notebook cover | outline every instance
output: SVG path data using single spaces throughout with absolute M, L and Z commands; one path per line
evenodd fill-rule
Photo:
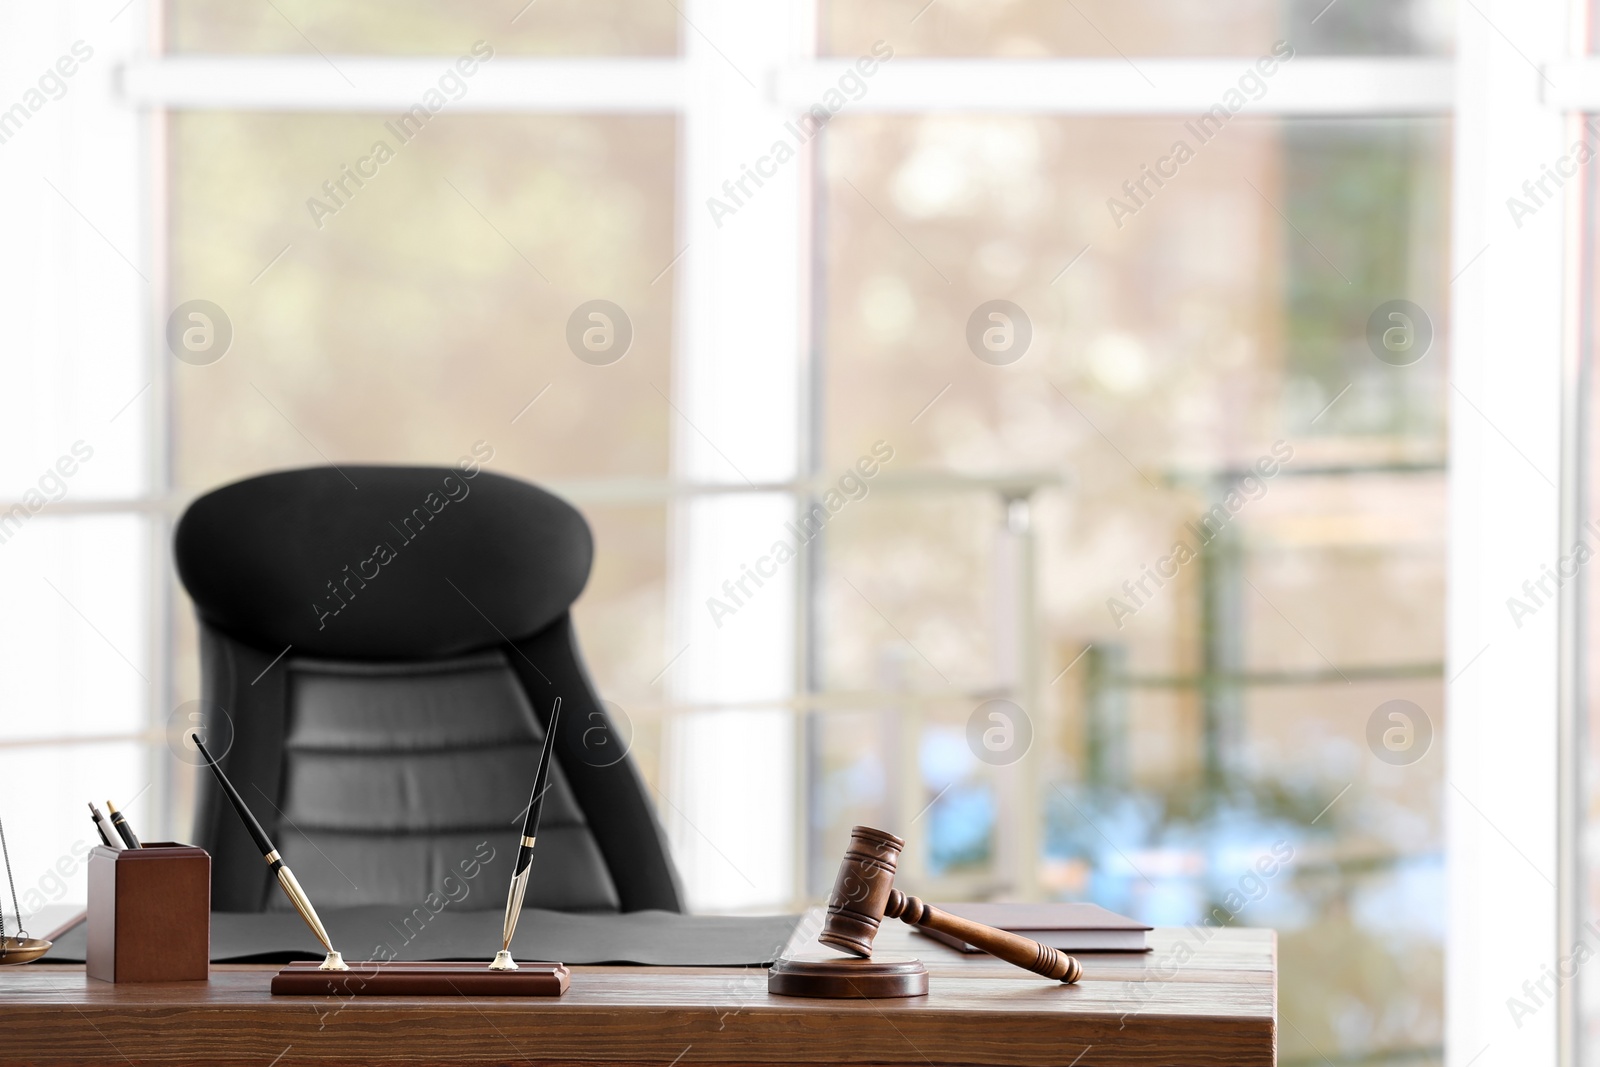
M 291 963 L 271 979 L 272 995 L 401 996 L 562 996 L 568 989 L 571 973 L 563 963 L 519 962 L 517 971 L 489 971 L 487 961 L 450 963 L 352 961 L 347 972 L 321 971 L 317 962 Z
M 1119 952 L 1149 952 L 1144 936 L 1153 927 L 1114 913 L 1095 904 L 1071 902 L 1022 903 L 959 902 L 932 905 L 956 916 L 1027 936 L 1053 947 L 1070 952 L 1106 951 Z M 918 927 L 916 932 L 967 953 L 982 951 L 959 939 L 934 930 Z M 1106 947 L 1091 942 L 1102 941 L 1107 934 L 1127 936 L 1128 944 L 1122 947 Z M 1074 939 L 1073 934 L 1091 934 L 1089 939 Z
M 1093 903 L 1070 902 L 1019 903 L 960 902 L 932 905 L 957 916 L 1006 930 L 1105 930 L 1150 931 L 1154 927 L 1114 913 Z

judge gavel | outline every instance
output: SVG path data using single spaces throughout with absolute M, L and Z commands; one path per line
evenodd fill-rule
M 820 942 L 858 957 L 871 958 L 873 940 L 884 918 L 899 918 L 907 924 L 935 930 L 966 942 L 1005 961 L 1045 977 L 1072 984 L 1082 976 L 1082 966 L 1071 956 L 1022 936 L 948 914 L 892 887 L 898 860 L 906 842 L 895 835 L 871 827 L 855 825 L 827 907 L 827 915 Z

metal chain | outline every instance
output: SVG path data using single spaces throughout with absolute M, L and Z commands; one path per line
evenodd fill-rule
M 13 910 L 17 917 L 18 929 L 16 939 L 20 945 L 25 931 L 22 927 L 22 919 L 15 889 L 12 867 L 10 862 L 8 845 L 5 838 L 3 827 L 3 821 L 0 821 L 0 853 L 3 853 L 7 876 L 13 903 Z M 3 916 L 3 907 L 0 907 L 0 954 L 4 953 L 5 938 Z

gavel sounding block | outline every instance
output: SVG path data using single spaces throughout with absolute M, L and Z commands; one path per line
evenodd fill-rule
M 881 954 L 871 958 L 838 955 L 827 951 L 810 951 L 779 959 L 769 970 L 768 991 L 772 994 L 797 997 L 877 999 L 922 996 L 928 993 L 928 973 L 923 964 L 911 956 Z
M 271 983 L 272 995 L 369 996 L 562 996 L 570 985 L 570 972 L 564 963 L 519 962 L 515 971 L 490 971 L 486 962 L 439 962 L 369 961 L 350 963 L 347 971 L 324 971 L 314 962 L 291 963 L 275 975 Z

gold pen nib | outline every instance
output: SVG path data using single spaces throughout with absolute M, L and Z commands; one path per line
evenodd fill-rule
M 515 970 L 519 968 L 508 951 L 516 927 L 532 868 L 528 867 L 513 878 L 508 894 L 507 906 L 503 926 L 503 946 L 487 969 L 499 971 Z
M 281 887 L 303 919 L 328 952 L 319 970 L 344 971 L 349 969 L 342 959 L 342 955 L 332 947 L 331 941 L 313 907 L 289 867 L 280 863 L 277 869 L 277 877 Z

